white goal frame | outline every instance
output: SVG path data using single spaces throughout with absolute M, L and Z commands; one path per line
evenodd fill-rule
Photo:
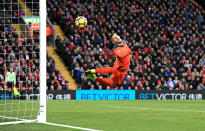
M 14 119 L 18 121 L 6 122 L 0 123 L 0 125 L 16 124 L 23 123 L 31 123 L 35 122 L 42 123 L 46 123 L 46 43 L 47 45 L 46 36 L 46 17 L 47 13 L 46 8 L 46 0 L 40 0 L 40 4 L 39 2 L 40 8 L 40 91 L 39 89 L 40 96 L 39 111 L 39 115 L 38 113 L 37 119 L 31 120 L 22 119 L 13 117 L 1 116 L 0 117 L 6 118 L 9 119 Z

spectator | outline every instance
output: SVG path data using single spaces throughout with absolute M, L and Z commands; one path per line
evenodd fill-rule
M 7 72 L 5 78 L 5 82 L 7 83 L 7 87 L 9 90 L 10 91 L 12 90 L 10 89 L 14 89 L 13 88 L 16 84 L 16 75 L 13 71 L 13 69 L 11 66 L 9 72 Z
M 175 86 L 174 80 L 173 82 L 171 77 L 170 79 L 169 77 L 169 81 L 167 81 L 167 88 L 168 86 L 169 90 L 173 90 L 173 89 Z

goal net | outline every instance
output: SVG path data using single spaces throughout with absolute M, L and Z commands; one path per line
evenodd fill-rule
M 0 125 L 7 124 L 12 124 L 28 122 L 37 122 L 40 118 L 39 123 L 45 120 L 42 115 L 43 111 L 45 114 L 45 95 L 43 100 L 42 93 L 45 94 L 45 90 L 42 90 L 42 78 L 45 81 L 45 75 L 42 75 L 42 62 L 43 59 L 46 60 L 46 54 L 41 54 L 42 50 L 40 36 L 40 16 L 40 4 L 39 0 L 0 0 Z M 44 66 L 46 70 L 45 62 L 43 62 Z M 45 82 L 44 83 L 44 88 L 46 88 Z M 45 70 L 43 73 L 46 74 Z M 42 6 L 46 7 L 44 4 Z M 40 81 L 40 76 L 42 77 Z M 44 50 L 45 53 L 45 47 Z

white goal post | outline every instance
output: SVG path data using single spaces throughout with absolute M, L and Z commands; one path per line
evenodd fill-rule
M 11 89 L 9 98 L 8 100 L 6 95 L 8 94 L 8 93 L 3 84 L 1 82 L 2 89 L 0 86 L 0 90 L 4 90 L 5 90 L 5 94 L 1 95 L 0 98 L 0 126 L 3 125 L 13 124 L 26 123 L 31 123 L 35 122 L 42 123 L 46 123 L 46 86 L 47 88 L 46 81 L 46 59 L 47 61 L 46 48 L 46 18 L 47 14 L 46 7 L 46 0 L 40 0 L 40 13 L 39 11 L 40 19 L 40 46 L 39 44 L 40 50 L 40 55 L 39 53 L 40 61 L 40 72 L 39 77 L 40 87 L 39 85 L 40 100 L 22 100 L 19 96 L 17 100 L 14 92 L 12 91 L 16 89 Z M 9 2 L 15 1 L 16 5 L 20 6 L 19 2 L 24 2 L 24 0 L 3 0 L 4 3 L 0 3 L 2 7 L 10 5 L 9 4 Z M 11 11 L 11 15 L 8 17 L 12 20 L 14 17 L 12 13 L 12 8 L 7 12 Z M 7 45 L 2 44 L 4 45 L 0 45 L 2 49 L 8 49 Z M 6 79 L 4 75 L 0 73 L 0 81 L 1 79 Z M 7 60 L 7 57 L 8 53 L 4 56 L 6 57 L 5 62 L 6 64 Z M 0 9 L 4 14 L 6 11 L 2 9 Z M 13 60 L 13 58 L 12 57 L 12 62 L 17 61 L 17 59 Z M 3 28 L 7 28 L 7 27 L 6 23 Z M 9 67 L 5 67 L 7 72 Z M 34 110 L 36 110 L 36 114 L 35 115 Z M 3 18 L 4 22 L 5 23 L 5 18 Z M 4 34 L 4 32 L 0 32 L 0 33 Z M 22 81 L 26 83 L 28 82 L 26 81 Z M 18 87 L 17 90 L 21 90 Z M 14 56 L 16 55 L 13 51 Z M 14 47 L 12 45 L 12 48 L 16 48 Z M 20 42 L 20 38 L 19 36 L 19 40 Z M 28 73 L 27 71 L 26 76 Z M 13 84 L 12 87 L 14 88 Z M 18 9 L 20 8 L 19 6 Z M 27 46 L 26 44 L 25 47 Z
M 40 0 L 40 102 L 39 113 L 40 113 L 37 120 L 42 123 L 46 123 L 46 86 L 47 88 L 46 81 L 46 49 L 46 43 L 47 45 L 46 36 L 46 20 L 47 16 L 46 5 L 46 0 Z

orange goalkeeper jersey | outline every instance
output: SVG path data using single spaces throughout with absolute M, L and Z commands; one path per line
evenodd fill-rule
M 114 49 L 114 53 L 116 57 L 116 59 L 114 63 L 114 68 L 116 68 L 121 71 L 123 71 L 127 70 L 130 65 L 130 63 L 131 55 L 130 55 L 132 51 L 131 51 L 127 45 L 127 44 L 122 43 L 124 44 L 122 45 L 115 45 Z

